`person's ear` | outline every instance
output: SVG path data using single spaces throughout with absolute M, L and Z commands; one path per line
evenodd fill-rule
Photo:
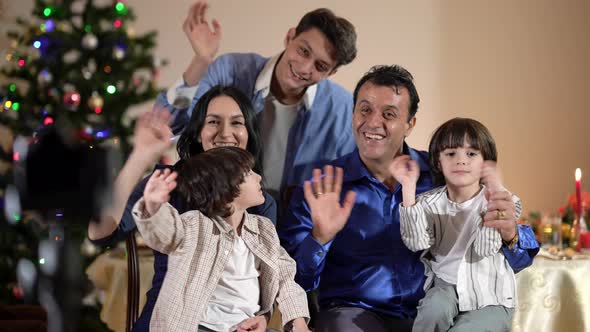
M 285 37 L 284 43 L 285 49 L 291 41 L 295 38 L 296 33 L 296 29 L 294 28 L 290 28 L 287 32 L 286 36 Z
M 404 139 L 410 135 L 412 131 L 415 126 L 417 120 L 415 116 L 406 123 L 406 128 L 404 136 Z
M 333 75 L 337 72 L 338 68 L 337 65 L 336 67 L 332 69 L 328 75 L 328 76 L 332 76 Z

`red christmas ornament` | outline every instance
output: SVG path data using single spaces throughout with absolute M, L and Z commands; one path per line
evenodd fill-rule
M 66 107 L 67 108 L 71 110 L 76 110 L 80 104 L 81 100 L 81 98 L 80 94 L 76 91 L 69 91 L 64 93 L 63 101 Z
M 76 136 L 79 141 L 87 142 L 92 141 L 93 138 L 92 133 L 92 129 L 90 128 L 81 128 L 77 131 L 77 135 Z
M 18 300 L 20 300 L 24 298 L 24 292 L 22 288 L 18 286 L 14 286 L 12 289 L 13 296 Z

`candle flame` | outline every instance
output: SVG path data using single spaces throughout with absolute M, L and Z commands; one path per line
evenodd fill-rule
M 575 171 L 575 179 L 576 181 L 580 181 L 582 176 L 582 173 L 580 168 L 577 168 Z

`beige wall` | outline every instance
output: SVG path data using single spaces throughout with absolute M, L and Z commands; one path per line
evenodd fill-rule
M 235 51 L 254 51 L 266 55 L 278 53 L 282 49 L 285 33 L 306 11 L 322 6 L 330 7 L 338 14 L 349 18 L 357 27 L 359 52 L 357 60 L 336 73 L 333 79 L 350 90 L 370 65 L 400 63 L 414 74 L 422 101 L 418 117 L 418 126 L 408 141 L 415 147 L 425 148 L 431 133 L 442 121 L 456 116 L 473 117 L 483 122 L 495 136 L 507 186 L 523 199 L 525 210 L 555 211 L 573 190 L 573 171 L 580 166 L 586 174 L 585 188 L 590 191 L 590 108 L 585 97 L 590 93 L 590 2 L 585 0 L 567 0 L 558 2 L 547 0 L 501 1 L 437 0 L 411 1 L 392 0 L 374 1 L 323 1 L 219 0 L 211 2 L 210 16 L 221 20 L 224 35 L 220 53 Z M 171 64 L 163 71 L 160 82 L 163 87 L 169 85 L 179 76 L 190 57 L 191 51 L 181 30 L 181 24 L 191 1 L 126 0 L 139 17 L 135 27 L 138 32 L 156 29 L 160 32 L 158 55 L 169 60 Z M 32 4 L 31 0 L 5 2 L 7 14 L 2 22 L 16 14 L 27 14 Z

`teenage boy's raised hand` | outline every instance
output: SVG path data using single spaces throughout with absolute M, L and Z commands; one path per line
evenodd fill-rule
M 221 34 L 221 26 L 215 18 L 211 21 L 213 29 L 212 31 L 206 16 L 206 13 L 209 6 L 205 1 L 198 1 L 191 7 L 187 16 L 183 24 L 183 29 L 195 53 L 195 56 L 199 57 L 205 61 L 211 62 L 214 58 L 220 46 Z

